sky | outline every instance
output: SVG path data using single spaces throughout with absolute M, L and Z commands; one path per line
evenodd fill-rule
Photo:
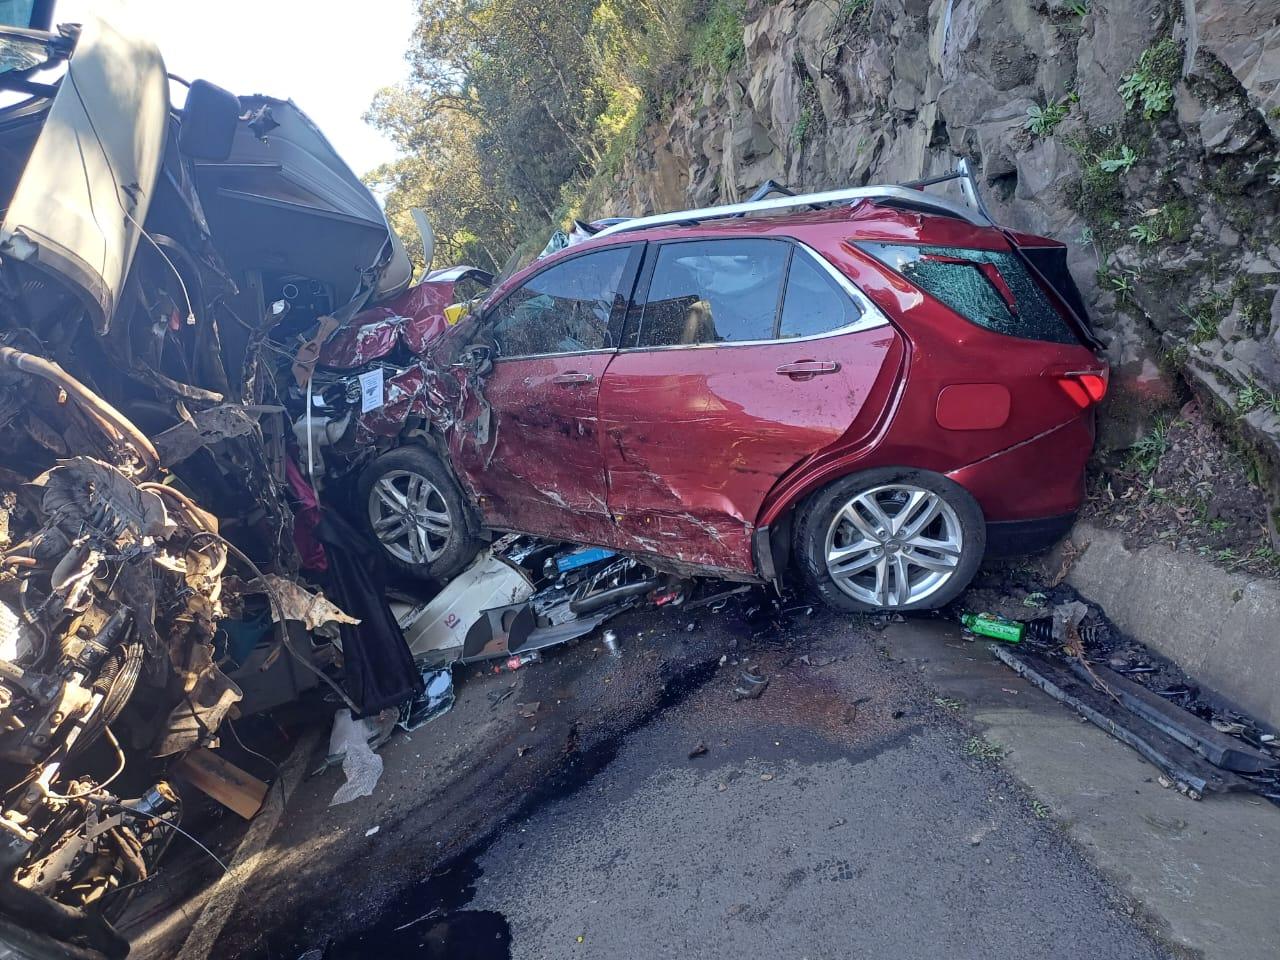
M 158 43 L 168 70 L 188 80 L 206 79 L 239 94 L 261 93 L 295 101 L 316 123 L 355 172 L 361 175 L 395 156 L 394 146 L 361 119 L 377 90 L 406 78 L 408 69 L 404 56 L 412 29 L 415 0 L 360 0 L 354 3 L 335 0 L 120 0 Z M 54 21 L 76 22 L 93 9 L 106 10 L 101 0 L 57 0 Z

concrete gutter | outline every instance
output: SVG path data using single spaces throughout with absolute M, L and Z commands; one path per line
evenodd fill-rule
M 1280 637 L 1280 582 L 1227 571 L 1197 556 L 1162 545 L 1128 549 L 1120 533 L 1087 522 L 1076 525 L 1070 541 L 1083 551 L 1072 565 L 1066 579 L 1080 593 L 1103 608 L 1116 625 L 1137 640 L 1170 659 L 1206 687 L 1249 714 L 1274 727 L 1280 727 Z M 1059 547 L 1046 567 L 1058 570 L 1063 548 Z
M 1128 906 L 1180 951 L 1175 955 L 1210 960 L 1275 960 L 1280 931 L 1274 878 L 1280 874 L 1280 809 L 1253 795 L 1216 793 L 1198 802 L 1158 785 L 1158 772 L 1130 749 L 1040 692 L 994 659 L 981 642 L 964 642 L 955 623 L 916 620 L 889 626 L 884 632 L 885 652 L 894 660 L 915 665 L 925 681 L 967 713 L 987 741 L 1003 751 L 1002 762 L 1045 806 L 1076 844 L 1133 900 Z

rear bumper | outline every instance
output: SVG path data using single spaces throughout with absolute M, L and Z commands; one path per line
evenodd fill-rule
M 1089 415 L 1073 419 L 1041 434 L 947 474 L 949 478 L 962 486 L 978 501 L 989 524 L 1010 521 L 1038 521 L 1075 513 L 1083 503 L 1085 492 L 1084 470 L 1094 441 L 1093 418 Z
M 1046 549 L 1063 538 L 1075 523 L 1077 516 L 1075 512 L 1055 516 L 1029 520 L 987 522 L 987 556 L 998 557 L 1034 553 Z

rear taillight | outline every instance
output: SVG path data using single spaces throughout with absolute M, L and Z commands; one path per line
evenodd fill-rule
M 1077 406 L 1083 409 L 1093 404 L 1099 403 L 1106 395 L 1109 381 L 1109 368 L 1105 366 L 1096 368 L 1078 369 L 1048 368 L 1044 375 L 1052 377 Z

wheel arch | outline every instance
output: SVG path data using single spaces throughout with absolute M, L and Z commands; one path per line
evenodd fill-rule
M 846 472 L 814 490 L 796 505 L 792 548 L 796 567 L 809 588 L 838 609 L 861 611 L 877 609 L 935 609 L 951 601 L 970 583 L 986 553 L 987 525 L 983 509 L 971 491 L 941 471 L 921 467 L 879 464 Z M 878 602 L 861 595 L 850 585 L 836 582 L 850 577 L 842 572 L 835 580 L 828 568 L 831 531 L 824 533 L 833 516 L 839 522 L 841 501 L 862 489 L 881 488 L 891 490 L 895 487 L 913 487 L 931 491 L 940 505 L 925 523 L 944 522 L 939 536 L 951 528 L 959 539 L 943 536 L 936 540 L 922 525 L 900 543 L 894 528 L 881 526 L 881 534 L 862 534 L 863 545 L 873 536 L 881 544 L 854 548 L 864 552 L 874 548 L 879 564 L 896 563 L 905 571 L 908 564 L 927 571 L 921 580 L 900 573 L 896 581 L 909 583 L 909 599 L 902 601 L 887 585 Z M 923 558 L 894 561 L 905 543 L 913 551 L 925 550 Z M 934 565 L 948 549 L 955 559 L 941 567 Z M 875 589 L 882 589 L 877 575 Z M 865 563 L 849 573 L 863 570 Z M 917 587 L 924 591 L 914 596 Z
M 401 433 L 395 445 L 379 454 L 374 459 L 402 448 L 416 446 L 435 456 L 448 472 L 462 494 L 466 512 L 464 517 L 469 533 L 475 537 L 485 537 L 487 529 L 484 524 L 473 492 L 453 463 L 447 438 L 436 425 L 426 422 L 423 426 L 407 429 Z
M 777 583 L 794 565 L 794 531 L 796 518 L 806 505 L 832 485 L 859 475 L 887 469 L 919 472 L 955 484 L 972 498 L 986 523 L 986 513 L 979 498 L 963 484 L 948 475 L 945 467 L 932 468 L 901 462 L 883 462 L 880 457 L 864 456 L 856 459 L 845 459 L 825 464 L 815 464 L 809 469 L 789 474 L 779 480 L 764 501 L 753 539 L 753 550 L 757 571 L 764 580 Z

